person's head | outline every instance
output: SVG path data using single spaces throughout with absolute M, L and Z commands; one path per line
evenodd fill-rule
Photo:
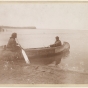
M 12 33 L 11 37 L 13 38 L 17 38 L 17 33 Z
M 59 40 L 59 38 L 60 37 L 56 36 L 56 40 Z

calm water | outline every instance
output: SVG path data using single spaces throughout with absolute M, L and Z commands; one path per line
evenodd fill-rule
M 0 45 L 7 44 L 7 42 L 12 32 L 17 32 L 18 34 L 18 40 L 22 47 L 25 48 L 31 48 L 42 47 L 46 47 L 55 42 L 55 36 L 59 36 L 61 41 L 62 41 L 63 44 L 64 41 L 69 42 L 70 46 L 70 55 L 64 59 L 63 58 L 60 64 L 60 67 L 65 70 L 70 70 L 79 72 L 88 73 L 88 48 L 87 50 L 88 44 L 88 38 L 87 40 L 88 35 L 88 31 L 76 30 L 68 31 L 70 30 L 46 30 L 38 29 L 35 29 L 31 30 L 10 30 L 3 33 L 0 33 Z

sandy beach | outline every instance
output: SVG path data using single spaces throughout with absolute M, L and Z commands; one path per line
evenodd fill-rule
M 62 69 L 58 66 L 46 66 L 32 65 L 28 66 L 24 64 L 20 65 L 16 65 L 15 63 L 11 62 L 9 63 L 11 64 L 7 63 L 10 64 L 6 66 L 6 64 L 4 66 L 4 64 L 2 65 L 3 67 L 0 66 L 0 69 L 2 69 L 0 73 L 0 84 L 87 84 L 88 82 L 88 74 L 76 72 L 65 70 Z M 82 78 L 82 80 L 79 79 Z M 3 62 L 5 63 L 7 62 Z M 12 64 L 14 65 L 11 65 Z

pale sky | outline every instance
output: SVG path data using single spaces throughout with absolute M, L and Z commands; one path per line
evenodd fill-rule
M 83 30 L 81 29 L 87 30 L 88 28 L 88 3 L 0 3 L 0 25 L 11 26 L 35 26 L 40 29 L 47 29 L 45 28 L 50 29 L 79 29 Z

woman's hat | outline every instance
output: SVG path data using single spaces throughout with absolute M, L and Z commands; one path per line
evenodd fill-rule
M 56 38 L 59 38 L 57 35 Z
M 17 33 L 12 33 L 11 37 L 15 38 L 17 35 Z

